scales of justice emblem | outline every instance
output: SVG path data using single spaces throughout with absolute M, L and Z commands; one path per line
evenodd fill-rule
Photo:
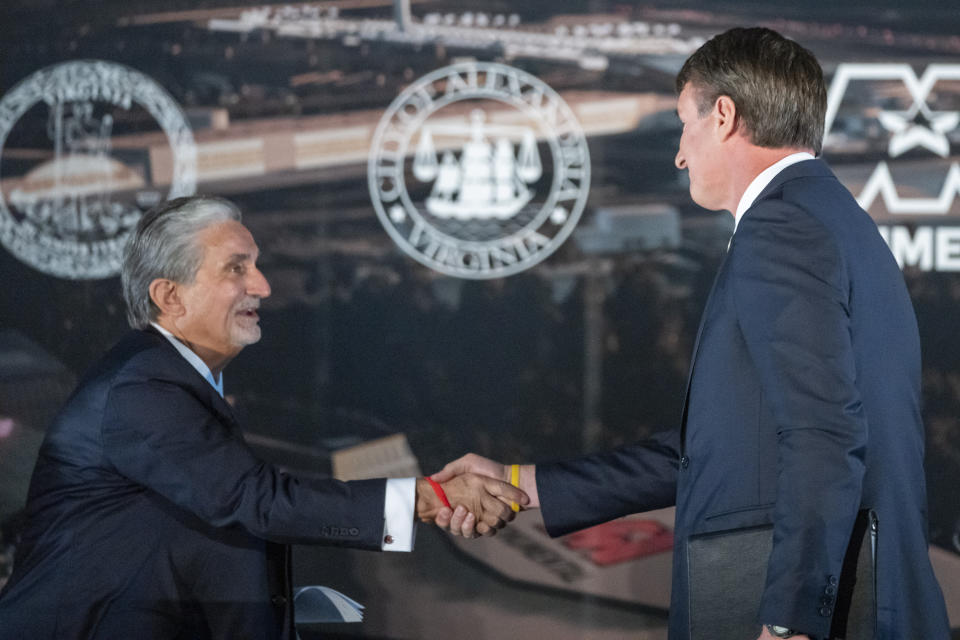
M 425 202 L 426 210 L 438 218 L 453 218 L 463 220 L 472 218 L 501 220 L 513 217 L 533 198 L 534 192 L 529 186 L 542 177 L 542 165 L 533 130 L 526 127 L 484 126 L 485 113 L 475 109 L 471 114 L 470 138 L 463 146 L 458 162 L 451 150 L 445 151 L 439 164 L 433 142 L 433 133 L 459 134 L 462 128 L 447 126 L 424 127 L 412 167 L 413 175 L 421 182 L 434 182 L 434 187 Z M 517 155 L 509 136 L 517 134 L 523 138 Z M 498 136 L 494 146 L 487 136 Z
M 508 276 L 531 267 L 553 253 L 572 232 L 582 212 L 589 188 L 590 163 L 585 136 L 570 107 L 547 85 L 530 73 L 498 63 L 464 62 L 434 71 L 405 89 L 387 109 L 375 133 L 368 163 L 368 181 L 374 207 L 384 228 L 402 250 L 426 266 L 454 277 L 481 279 Z
M 151 157 L 142 170 L 122 162 L 114 150 L 117 116 L 127 117 L 132 108 L 142 109 L 160 126 L 171 149 L 173 165 L 168 198 L 192 194 L 196 179 L 196 149 L 183 112 L 167 92 L 144 74 L 119 64 L 92 60 L 67 62 L 42 69 L 18 84 L 0 100 L 0 155 L 13 155 L 6 147 L 13 131 L 18 127 L 14 148 L 28 142 L 31 148 L 18 150 L 19 154 L 42 158 L 38 164 L 10 172 L 0 164 L 0 242 L 19 260 L 47 274 L 70 279 L 106 278 L 119 273 L 123 245 L 145 209 L 165 198 L 152 178 L 152 149 L 140 148 Z M 45 136 L 28 128 L 41 126 L 42 117 Z

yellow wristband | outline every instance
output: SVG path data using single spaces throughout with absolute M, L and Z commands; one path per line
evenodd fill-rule
M 519 488 L 519 482 L 520 468 L 518 464 L 512 464 L 511 467 L 511 477 L 510 484 L 515 487 Z M 511 502 L 511 507 L 514 512 L 519 512 L 520 508 L 519 504 L 515 502 Z

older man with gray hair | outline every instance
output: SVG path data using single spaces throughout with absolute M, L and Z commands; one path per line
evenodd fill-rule
M 132 330 L 88 373 L 47 432 L 31 482 L 26 511 L 27 524 L 10 581 L 0 595 L 0 639 L 129 638 L 285 639 L 294 637 L 289 543 L 315 543 L 375 550 L 411 550 L 414 517 L 431 522 L 444 506 L 427 479 L 347 481 L 295 477 L 257 458 L 246 445 L 231 407 L 223 399 L 223 369 L 244 347 L 260 340 L 258 308 L 271 289 L 257 265 L 258 248 L 235 206 L 220 198 L 194 197 L 174 200 L 149 211 L 140 221 L 126 248 L 121 277 Z M 472 475 L 443 483 L 450 502 L 473 514 L 481 532 L 492 533 L 512 517 L 509 501 L 527 502 L 525 494 L 505 483 Z

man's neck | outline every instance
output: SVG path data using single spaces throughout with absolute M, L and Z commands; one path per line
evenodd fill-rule
M 739 203 L 748 187 L 759 174 L 769 167 L 786 157 L 795 153 L 803 152 L 814 153 L 810 149 L 795 147 L 770 148 L 758 147 L 749 143 L 745 143 L 734 149 L 730 155 L 731 189 L 724 208 L 734 216 Z
M 162 317 L 155 320 L 155 323 L 167 331 L 200 358 L 209 369 L 215 380 L 219 380 L 222 372 L 228 363 L 232 360 L 232 356 L 227 356 L 212 349 L 204 347 L 202 343 L 189 340 L 169 319 Z

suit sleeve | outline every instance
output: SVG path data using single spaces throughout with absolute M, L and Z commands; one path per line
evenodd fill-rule
M 553 537 L 631 514 L 675 505 L 680 443 L 679 429 L 670 429 L 658 433 L 648 440 L 618 448 L 612 451 L 589 455 L 568 461 L 537 465 L 536 479 L 542 514 L 547 531 Z
M 117 384 L 111 391 L 105 408 L 102 434 L 105 456 L 118 472 L 164 497 L 215 527 L 240 526 L 254 536 L 283 543 L 319 543 L 380 550 L 383 530 L 385 480 L 342 482 L 331 479 L 300 478 L 286 473 L 256 457 L 236 430 L 223 422 L 196 397 L 173 381 L 150 380 Z
M 734 301 L 744 341 L 760 379 L 764 402 L 771 408 L 777 437 L 777 465 L 774 539 L 758 621 L 782 625 L 813 635 L 827 637 L 832 616 L 835 590 L 829 585 L 838 577 L 860 501 L 868 425 L 857 387 L 849 314 L 850 288 L 841 252 L 823 225 L 803 211 L 777 201 L 759 203 L 742 222 L 730 253 Z

